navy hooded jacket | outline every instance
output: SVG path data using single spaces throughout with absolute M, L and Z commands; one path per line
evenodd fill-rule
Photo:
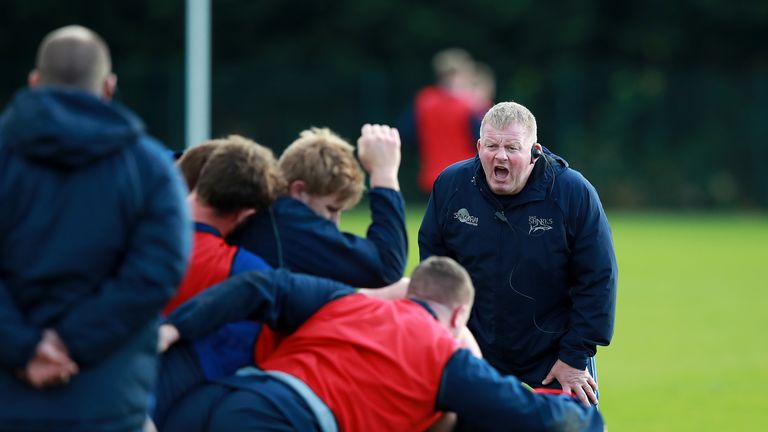
M 566 161 L 545 149 L 523 190 L 513 196 L 497 196 L 489 189 L 478 157 L 449 166 L 436 180 L 419 232 L 420 256 L 422 260 L 432 255 L 450 256 L 463 265 L 471 276 L 476 289 L 476 298 L 469 325 L 487 360 L 504 374 L 513 374 L 533 386 L 538 387 L 558 358 L 573 367 L 585 370 L 589 359 L 596 354 L 596 345 L 608 345 L 613 334 L 617 276 L 617 267 L 609 225 L 595 189 L 580 173 L 568 167 Z
M 179 176 L 159 144 L 145 135 L 141 121 L 124 108 L 76 90 L 44 88 L 19 92 L 0 118 L 0 319 L 0 395 L 0 429 L 27 430 L 137 430 L 144 421 L 156 370 L 156 322 L 160 310 L 174 292 L 185 271 L 190 247 L 191 225 L 184 201 L 184 190 Z M 44 328 L 53 328 L 60 336 L 80 370 L 67 385 L 45 390 L 35 390 L 14 375 L 31 359 Z

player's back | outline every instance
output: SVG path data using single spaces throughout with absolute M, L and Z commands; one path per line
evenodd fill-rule
M 443 368 L 457 347 L 457 343 L 447 330 L 443 328 L 424 306 L 410 300 L 386 301 L 370 298 L 360 294 L 352 294 L 328 303 L 295 332 L 282 341 L 276 352 L 260 365 L 267 370 L 277 370 L 288 373 L 304 381 L 325 402 L 335 415 L 341 430 L 418 430 L 427 428 L 436 418 L 434 408 Z

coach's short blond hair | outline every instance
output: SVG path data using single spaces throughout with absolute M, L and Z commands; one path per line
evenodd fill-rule
M 524 106 L 514 102 L 502 102 L 493 106 L 484 116 L 480 128 L 480 137 L 483 138 L 484 127 L 487 123 L 497 129 L 504 129 L 513 124 L 517 124 L 523 127 L 526 131 L 529 144 L 537 143 L 537 126 L 535 116 Z
M 218 212 L 224 214 L 244 209 L 254 209 L 258 212 L 264 211 L 284 189 L 284 182 L 277 167 L 275 158 L 271 150 L 239 135 L 231 135 L 227 138 L 208 141 L 201 151 L 209 153 L 202 164 L 194 189 L 199 198 Z
M 338 194 L 344 203 L 343 209 L 348 209 L 355 206 L 360 201 L 364 188 L 364 173 L 354 154 L 354 147 L 327 128 L 312 128 L 301 132 L 300 137 L 287 147 L 277 163 L 288 185 L 297 180 L 304 181 L 308 194 L 319 196 Z
M 420 263 L 412 273 L 408 289 L 408 296 L 424 300 L 430 300 L 446 306 L 453 307 L 473 304 L 475 291 L 471 278 L 466 270 L 454 260 L 448 257 L 440 256 L 432 256 Z

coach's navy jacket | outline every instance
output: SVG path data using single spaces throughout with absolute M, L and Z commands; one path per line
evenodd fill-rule
M 595 189 L 581 174 L 570 168 L 564 160 L 545 149 L 545 157 L 539 158 L 529 181 L 521 192 L 512 196 L 496 196 L 488 188 L 479 157 L 451 165 L 436 180 L 419 232 L 420 256 L 443 255 L 453 257 L 467 269 L 477 290 L 475 304 L 469 324 L 486 358 L 503 373 L 514 374 L 534 387 L 539 386 L 558 357 L 573 367 L 584 369 L 596 350 L 596 345 L 608 345 L 613 333 L 617 276 L 617 268 L 609 225 Z
M 138 430 L 144 422 L 156 371 L 156 323 L 160 310 L 175 290 L 185 271 L 190 246 L 191 225 L 185 206 L 182 182 L 159 144 L 145 135 L 140 120 L 123 108 L 78 91 L 46 88 L 20 91 L 0 118 L 0 319 L 0 430 L 112 431 Z M 15 372 L 29 361 L 45 327 L 56 329 L 80 370 L 67 385 L 37 391 L 16 377 Z
M 395 282 L 402 278 L 407 261 L 407 234 L 405 224 L 405 205 L 401 192 L 386 188 L 373 188 L 369 193 L 372 221 L 365 238 L 340 231 L 334 223 L 320 216 L 300 201 L 288 196 L 278 197 L 268 212 L 261 212 L 248 219 L 228 240 L 247 249 L 260 256 L 273 267 L 330 278 L 357 287 L 381 287 Z

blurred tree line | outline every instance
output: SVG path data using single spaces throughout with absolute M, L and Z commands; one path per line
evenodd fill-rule
M 610 208 L 768 208 L 768 171 L 759 165 L 768 158 L 768 23 L 768 2 L 761 0 L 734 2 L 718 0 L 647 0 L 639 3 L 590 0 L 537 1 L 527 0 L 428 1 L 414 0 L 355 0 L 280 1 L 212 0 L 213 26 L 212 130 L 215 136 L 240 132 L 280 152 L 305 127 L 328 126 L 354 142 L 362 122 L 397 122 L 419 88 L 433 81 L 430 59 L 436 51 L 451 46 L 463 47 L 495 70 L 498 82 L 497 101 L 515 100 L 529 107 L 538 118 L 540 142 L 565 158 L 593 182 Z M 0 48 L 3 59 L 0 71 L 0 104 L 5 105 L 33 66 L 36 47 L 47 31 L 72 23 L 84 24 L 104 36 L 113 51 L 114 70 L 120 75 L 118 99 L 142 115 L 152 133 L 176 150 L 184 146 L 184 0 L 5 0 L 0 3 Z M 406 142 L 401 182 L 408 198 L 422 198 L 414 187 L 416 148 Z

